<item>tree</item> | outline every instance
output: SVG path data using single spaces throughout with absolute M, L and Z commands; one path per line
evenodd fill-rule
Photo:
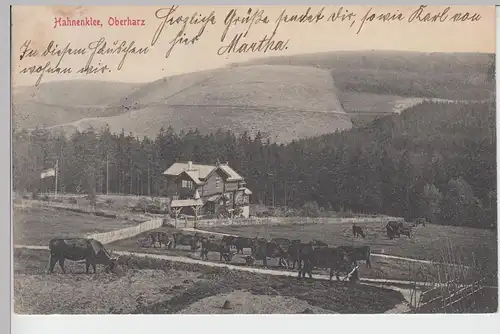
M 434 222 L 439 216 L 440 212 L 440 208 L 443 197 L 442 193 L 441 193 L 437 187 L 432 184 L 426 184 L 424 187 L 423 194 L 420 206 L 421 211 L 423 214 L 429 221 Z

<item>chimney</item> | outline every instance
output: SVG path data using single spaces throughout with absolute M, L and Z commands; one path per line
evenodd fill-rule
M 188 171 L 192 170 L 192 161 L 188 161 L 188 165 L 187 169 Z

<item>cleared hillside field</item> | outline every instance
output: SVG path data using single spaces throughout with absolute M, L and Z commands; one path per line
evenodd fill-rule
M 13 234 L 14 244 L 35 245 L 42 245 L 47 246 L 51 238 L 58 237 L 81 237 L 87 234 L 99 232 L 104 232 L 128 227 L 136 225 L 133 221 L 115 219 L 91 215 L 92 214 L 78 213 L 48 208 L 44 208 L 28 207 L 22 208 L 15 206 L 13 210 Z
M 153 137 L 163 128 L 171 126 L 176 130 L 198 129 L 202 133 L 216 132 L 219 128 L 230 129 L 238 134 L 247 131 L 254 136 L 259 130 L 273 141 L 287 141 L 352 128 L 350 118 L 345 114 L 337 97 L 333 80 L 327 71 L 306 67 L 270 66 L 265 65 L 228 69 L 220 69 L 186 74 L 153 82 L 136 91 L 120 102 L 125 108 L 124 113 L 108 117 L 88 118 L 67 124 L 59 128 L 70 133 L 76 130 L 82 131 L 90 127 L 99 128 L 107 124 L 113 132 L 119 132 L 123 129 L 140 137 L 146 136 Z
M 121 258 L 121 265 L 114 274 L 104 274 L 100 266 L 97 275 L 80 274 L 84 271 L 83 265 L 76 265 L 67 260 L 70 274 L 44 274 L 47 264 L 48 252 L 39 250 L 25 250 L 15 249 L 14 254 L 14 312 L 24 314 L 118 314 L 227 313 L 303 313 L 307 308 L 316 313 L 384 313 L 405 300 L 400 292 L 372 286 L 346 284 L 335 282 L 330 283 L 323 281 L 298 281 L 294 278 L 264 275 L 191 264 L 186 264 L 143 258 Z M 230 300 L 234 306 L 226 311 L 221 308 L 225 300 Z M 247 295 L 248 298 L 235 298 Z
M 337 97 L 335 85 L 329 71 L 308 67 L 258 65 L 238 68 L 226 68 L 185 74 L 162 79 L 142 85 L 129 94 L 124 93 L 121 99 L 108 106 L 119 108 L 121 112 L 105 113 L 89 116 L 88 112 L 77 119 L 79 105 L 66 108 L 74 116 L 70 122 L 60 122 L 64 117 L 55 114 L 53 124 L 40 123 L 55 129 L 61 128 L 70 133 L 76 130 L 83 131 L 91 126 L 98 129 L 108 124 L 113 132 L 119 132 L 123 129 L 140 137 L 145 136 L 155 137 L 161 127 L 167 128 L 171 126 L 178 131 L 198 128 L 203 133 L 214 132 L 220 128 L 233 130 L 240 133 L 246 131 L 255 134 L 259 131 L 270 134 L 270 140 L 286 141 L 351 128 L 350 118 L 345 114 Z M 16 100 L 18 115 L 23 115 L 22 102 L 26 95 L 19 95 Z M 23 126 L 23 119 L 17 119 L 19 126 Z M 62 112 L 60 107 L 56 107 L 57 112 Z M 66 102 L 60 101 L 60 105 L 64 106 Z

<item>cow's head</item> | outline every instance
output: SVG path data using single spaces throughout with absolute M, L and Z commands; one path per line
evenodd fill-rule
M 227 258 L 228 262 L 232 262 L 231 261 L 236 252 L 235 251 L 231 251 L 227 254 Z
M 105 272 L 108 273 L 113 271 L 116 267 L 118 262 L 118 258 L 116 257 L 110 257 L 108 263 L 105 268 Z

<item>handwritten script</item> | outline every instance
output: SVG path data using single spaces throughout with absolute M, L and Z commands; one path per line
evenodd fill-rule
M 203 52 L 214 52 L 220 56 L 227 56 L 231 54 L 254 53 L 277 53 L 284 52 L 293 44 L 291 33 L 292 29 L 282 28 L 294 25 L 308 26 L 320 24 L 319 33 L 335 33 L 336 26 L 343 25 L 353 32 L 353 36 L 365 33 L 374 22 L 386 24 L 438 24 L 448 22 L 459 24 L 474 24 L 482 19 L 480 14 L 465 11 L 461 6 L 436 9 L 422 5 L 413 8 L 391 12 L 383 12 L 384 7 L 365 7 L 362 12 L 357 12 L 345 7 L 334 8 L 323 7 L 299 9 L 292 7 L 277 11 L 264 8 L 235 8 L 223 11 L 202 7 L 197 11 L 183 15 L 178 5 L 155 10 L 153 20 L 147 21 L 145 25 L 154 27 L 154 32 L 150 40 L 119 40 L 103 37 L 84 44 L 74 42 L 58 43 L 51 41 L 41 47 L 34 47 L 34 40 L 25 40 L 19 51 L 18 73 L 25 75 L 38 75 L 36 86 L 41 82 L 45 74 L 62 75 L 80 74 L 91 75 L 100 75 L 114 71 L 121 71 L 130 57 L 144 57 L 154 48 L 161 48 L 165 58 L 169 58 L 175 50 L 181 47 L 185 48 L 200 43 L 204 37 L 217 44 L 215 48 Z M 71 66 L 65 64 L 68 58 L 81 59 L 81 65 Z M 215 32 L 219 40 L 213 40 L 214 35 L 206 36 L 211 29 Z M 23 66 L 30 59 L 29 65 Z

